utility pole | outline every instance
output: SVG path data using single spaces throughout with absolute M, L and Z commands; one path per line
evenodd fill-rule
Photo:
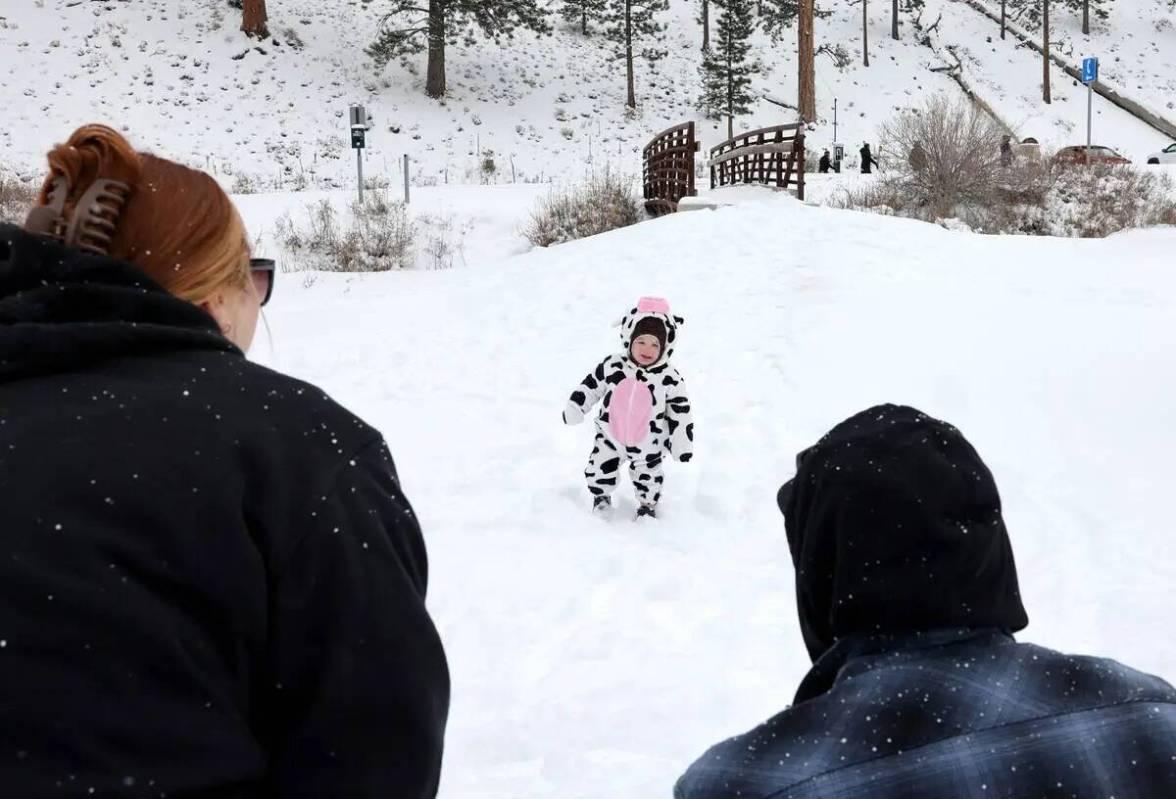
M 814 0 L 800 0 L 798 26 L 798 73 L 799 85 L 798 89 L 799 111 L 802 120 L 809 123 L 816 122 L 815 97 L 814 32 Z

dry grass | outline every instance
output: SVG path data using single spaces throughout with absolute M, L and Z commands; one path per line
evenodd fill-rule
M 13 224 L 23 224 L 29 211 L 36 199 L 37 193 L 37 187 L 30 183 L 23 183 L 18 179 L 0 172 L 0 222 L 5 222 Z
M 279 240 L 288 252 L 293 263 L 301 268 L 337 272 L 371 272 L 410 268 L 415 260 L 415 228 L 403 203 L 389 201 L 385 191 L 367 192 L 363 203 L 352 202 L 350 226 L 343 227 L 333 206 L 327 199 L 307 207 L 307 223 L 300 227 L 287 214 L 276 222 L 276 232 Z
M 581 186 L 552 192 L 533 214 L 523 234 L 532 245 L 543 247 L 583 238 L 634 224 L 643 220 L 645 216 L 641 203 L 633 192 L 630 180 L 607 171 Z

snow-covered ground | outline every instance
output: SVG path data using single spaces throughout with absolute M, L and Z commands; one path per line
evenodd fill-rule
M 1176 123 L 1176 6 L 1166 0 L 1118 0 L 1107 5 L 1112 14 L 1106 21 L 1099 20 L 1092 11 L 1089 37 L 1081 32 L 1081 14 L 1055 6 L 1051 18 L 1051 38 L 1054 51 L 1077 68 L 1084 57 L 1100 57 L 1100 79 L 1117 90 L 1125 92 L 1156 113 Z M 1026 19 L 1012 23 L 1019 24 L 1030 36 L 1040 37 L 1040 26 L 1032 25 Z M 999 14 L 999 0 L 980 0 L 993 12 Z
M 416 185 L 575 180 L 604 167 L 635 175 L 640 172 L 640 150 L 653 134 L 687 119 L 697 120 L 704 149 L 725 138 L 725 125 L 704 119 L 694 110 L 701 39 L 694 0 L 673 0 L 667 13 L 669 57 L 655 66 L 637 63 L 638 114 L 624 114 L 624 72 L 595 37 L 585 38 L 561 22 L 549 40 L 523 34 L 507 47 L 484 41 L 448 50 L 449 96 L 442 103 L 423 96 L 423 56 L 395 63 L 378 75 L 362 50 L 374 37 L 381 5 L 339 0 L 268 0 L 273 38 L 257 45 L 239 33 L 239 15 L 222 0 L 142 0 L 98 3 L 73 0 L 8 0 L 0 6 L 0 97 L 6 124 L 0 127 L 0 166 L 30 177 L 41 174 L 45 149 L 84 122 L 105 121 L 130 131 L 135 142 L 216 173 L 230 186 L 247 177 L 263 190 L 350 185 L 355 161 L 346 139 L 347 105 L 362 101 L 372 111 L 366 174 L 398 184 L 402 155 L 409 154 Z M 1056 103 L 1045 109 L 1037 100 L 1041 66 L 1033 54 L 997 37 L 995 25 L 973 9 L 949 0 L 926 0 L 925 25 L 944 12 L 933 50 L 916 43 L 910 14 L 903 13 L 902 40 L 889 39 L 889 3 L 870 4 L 871 67 L 861 66 L 861 5 L 851 0 L 830 0 L 824 5 L 833 15 L 816 23 L 817 45 L 844 45 L 853 62 L 840 72 L 826 55 L 817 58 L 816 92 L 820 119 L 809 143 L 820 148 L 833 142 L 833 99 L 838 99 L 838 135 L 853 155 L 863 139 L 878 144 L 879 126 L 897 112 L 940 92 L 959 95 L 957 84 L 937 69 L 950 63 L 945 46 L 958 46 L 969 82 L 1020 132 L 1057 147 L 1083 140 L 1085 91 L 1055 69 Z M 1146 0 L 1147 14 L 1135 14 L 1120 0 L 1099 33 L 1106 74 L 1124 80 L 1122 88 L 1169 115 L 1176 15 L 1159 0 Z M 1096 138 L 1138 159 L 1167 143 L 1159 134 L 1104 102 L 1097 101 Z M 791 35 L 779 45 L 760 34 L 756 54 L 767 64 L 754 89 L 796 104 L 795 50 Z M 740 129 L 794 121 L 796 113 L 763 101 L 737 123 Z M 492 153 L 493 175 L 480 169 L 486 153 Z
M 795 618 L 791 565 L 773 492 L 792 472 L 794 454 L 848 414 L 883 400 L 913 404 L 960 425 L 989 463 L 1002 489 L 1031 623 L 1023 638 L 1067 650 L 1112 655 L 1150 672 L 1176 679 L 1176 644 L 1169 635 L 1176 571 L 1168 500 L 1176 429 L 1171 343 L 1176 339 L 1176 229 L 1140 231 L 1099 241 L 973 236 L 905 220 L 811 207 L 777 196 L 737 207 L 679 214 L 579 242 L 452 270 L 359 276 L 321 275 L 311 286 L 284 274 L 268 314 L 274 348 L 261 341 L 254 357 L 318 384 L 385 431 L 426 531 L 431 555 L 430 603 L 451 656 L 454 690 L 442 796 L 487 799 L 667 796 L 675 776 L 711 742 L 751 726 L 785 705 L 808 665 Z M 560 412 L 574 384 L 617 343 L 612 322 L 641 294 L 664 294 L 688 321 L 676 356 L 697 409 L 698 459 L 670 470 L 661 520 L 638 525 L 627 485 L 613 520 L 594 519 L 580 478 L 592 432 L 561 426 Z M 250 227 L 259 228 L 275 203 L 243 202 Z
M 1087 89 L 1051 62 L 1051 105 L 1042 103 L 1042 55 L 1020 44 L 1011 34 L 1002 43 L 998 24 L 966 3 L 953 0 L 929 0 L 922 19 L 929 27 L 937 18 L 941 21 L 931 40 L 942 52 L 953 51 L 963 67 L 963 76 L 973 91 L 990 104 L 1020 139 L 1034 136 L 1048 149 L 1086 144 Z M 1162 149 L 1173 140 L 1097 95 L 1093 96 L 1092 142 L 1112 147 L 1137 163 L 1144 163 L 1148 155 Z M 1167 61 L 1176 58 L 1176 30 L 1169 25 L 1166 30 L 1153 31 L 1152 42 L 1160 41 L 1167 54 L 1145 59 L 1143 43 L 1118 32 L 1108 38 L 1119 43 L 1125 53 L 1141 54 L 1135 69 L 1142 71 L 1154 66 L 1156 73 L 1149 73 L 1149 83 L 1170 82 L 1172 73 Z M 1112 18 L 1105 24 L 1114 31 L 1120 23 L 1132 27 L 1139 21 L 1130 3 L 1115 4 Z M 1086 52 L 1080 48 L 1070 57 L 1075 45 L 1068 37 L 1059 53 L 1078 66 Z M 1131 85 L 1118 87 L 1129 96 L 1139 97 L 1141 102 L 1158 94 L 1151 86 L 1143 93 Z M 1100 52 L 1107 64 L 1103 77 L 1122 74 L 1110 53 Z M 1176 13 L 1169 13 L 1157 4 L 1151 19 L 1176 21 Z M 1176 112 L 1152 102 L 1156 110 L 1176 122 Z M 1073 22 L 1072 15 L 1058 14 L 1064 25 Z M 1151 10 L 1149 0 L 1139 0 Z M 944 56 L 946 62 L 954 62 L 950 55 Z

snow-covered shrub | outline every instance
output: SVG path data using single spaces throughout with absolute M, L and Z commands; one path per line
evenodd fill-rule
M 245 195 L 258 193 L 261 189 L 258 181 L 254 176 L 244 173 L 237 173 L 234 178 L 231 190 L 232 194 Z
M 949 217 L 958 206 L 980 205 L 988 201 L 999 188 L 1004 171 L 1000 161 L 1000 145 L 1003 131 L 995 120 L 975 105 L 961 100 L 955 102 L 942 94 L 929 99 L 922 107 L 903 111 L 883 126 L 882 135 L 888 151 L 897 154 L 897 161 L 892 168 L 896 174 L 890 179 L 898 182 L 916 206 L 926 209 L 923 217 Z
M 1168 175 L 1138 169 L 1129 165 L 1098 165 L 1089 167 L 1063 167 L 1055 170 L 1055 177 L 1047 197 L 1045 210 L 1053 235 L 1083 237 L 1104 237 L 1126 229 L 1164 225 L 1176 225 L 1176 188 Z
M 28 213 L 36 198 L 37 191 L 33 185 L 24 183 L 12 176 L 0 173 L 0 222 L 6 222 L 16 224 L 23 224 Z
M 966 228 L 981 233 L 1097 238 L 1134 228 L 1176 224 L 1176 186 L 1168 175 L 1124 165 L 1065 166 L 1045 163 L 1024 163 L 1004 171 L 999 183 L 984 200 L 958 204 L 943 214 L 933 214 L 930 207 L 907 193 L 907 184 L 900 178 L 884 178 L 848 194 L 832 203 L 838 207 L 860 209 L 921 219 L 958 229 Z
M 644 212 L 629 180 L 612 172 L 606 171 L 584 184 L 569 189 L 553 190 L 534 212 L 523 234 L 532 245 L 543 247 L 579 239 L 637 223 L 644 218 Z
M 300 228 L 287 214 L 277 220 L 275 233 L 296 267 L 336 272 L 359 272 L 386 271 L 411 267 L 415 257 L 414 247 L 415 227 L 403 203 L 389 201 L 386 192 L 373 191 L 366 194 L 363 202 L 354 201 L 350 207 L 350 218 L 347 226 L 341 225 L 333 205 L 326 199 L 308 206 L 308 220 L 306 226 Z
M 463 257 L 463 248 L 459 240 L 455 241 L 454 234 L 454 222 L 452 216 L 442 215 L 423 215 L 419 220 L 421 244 L 418 255 L 418 264 L 420 268 L 436 270 L 453 268 L 456 258 Z
M 485 150 L 482 155 L 479 165 L 479 175 L 480 181 L 483 185 L 493 183 L 498 173 L 498 169 L 493 150 Z

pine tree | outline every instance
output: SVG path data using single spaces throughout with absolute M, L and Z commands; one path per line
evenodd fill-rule
M 665 26 L 658 21 L 657 15 L 668 8 L 668 0 L 607 0 L 608 4 L 605 15 L 606 35 L 616 50 L 616 59 L 625 61 L 627 92 L 626 107 L 636 108 L 634 64 L 635 58 L 642 58 L 648 61 L 658 61 L 668 53 L 662 46 Z
M 266 0 L 244 0 L 242 7 L 242 25 L 241 29 L 247 36 L 262 39 L 268 38 L 269 34 L 267 23 L 268 19 Z
M 1052 11 L 1055 15 L 1059 6 L 1082 16 L 1084 33 L 1089 33 L 1089 23 L 1091 15 L 1100 20 L 1105 20 L 1109 18 L 1113 0 L 1051 0 Z M 1044 6 L 1042 0 L 1007 0 L 1007 5 L 1011 12 L 1010 17 L 1033 28 L 1042 27 Z
M 445 56 L 447 44 L 471 41 L 478 31 L 485 37 L 496 41 L 511 38 L 519 28 L 545 34 L 551 30 L 545 5 L 536 0 L 388 0 L 390 8 L 383 18 L 377 40 L 365 50 L 381 70 L 391 59 L 428 50 L 426 94 L 431 97 L 442 97 L 446 90 Z
M 733 136 L 733 116 L 750 112 L 755 98 L 751 91 L 752 78 L 762 71 L 762 66 L 751 54 L 751 37 L 757 25 L 751 0 L 711 0 L 722 11 L 713 47 L 705 52 L 700 70 L 703 88 L 699 103 L 700 108 L 711 117 L 726 115 L 728 120 L 728 137 Z
M 582 34 L 586 36 L 590 35 L 589 22 L 600 21 L 606 9 L 607 0 L 564 0 L 560 13 L 565 20 L 570 23 L 579 23 Z
M 762 0 L 761 22 L 765 31 L 772 37 L 773 41 L 778 42 L 783 39 L 800 17 L 801 9 L 801 0 Z M 815 2 L 813 12 L 815 19 L 824 19 L 832 16 L 833 12 L 822 10 Z

